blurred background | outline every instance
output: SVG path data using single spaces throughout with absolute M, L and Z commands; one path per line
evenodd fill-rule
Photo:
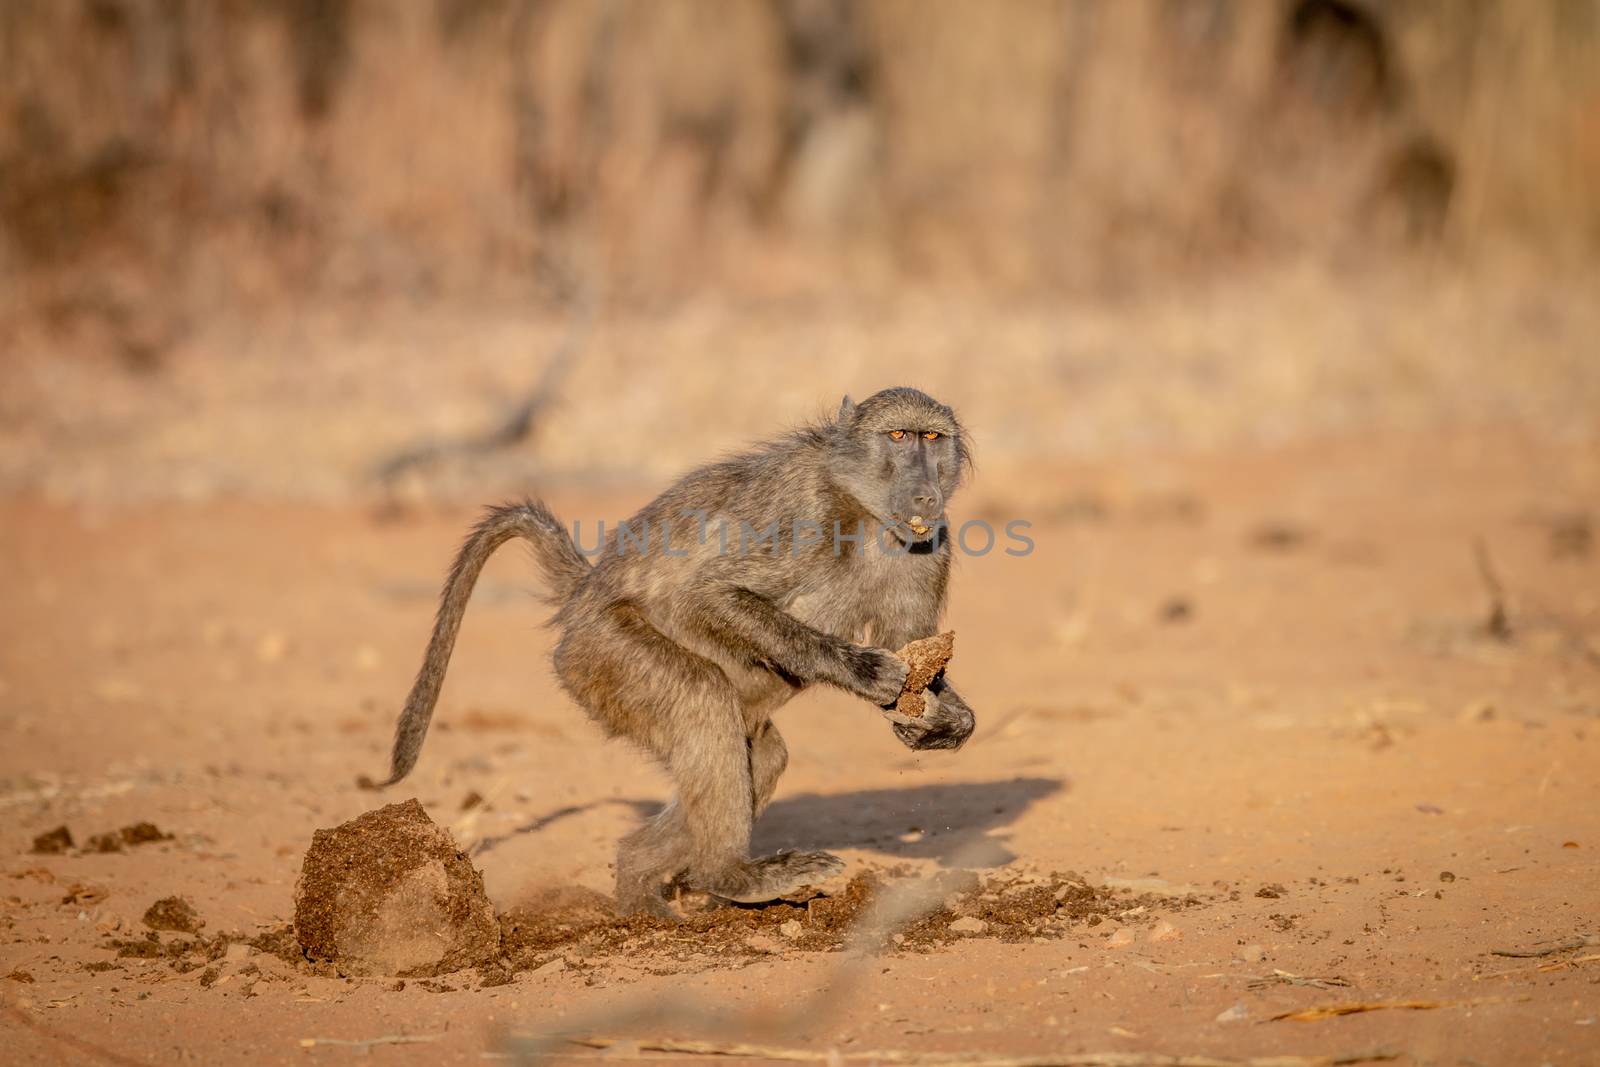
M 1244 448 L 1371 433 L 1431 434 L 1494 425 L 1571 440 L 1592 434 L 1600 399 L 1600 1 L 1021 0 L 984 4 L 859 0 L 3 0 L 0 20 L 0 488 L 74 500 L 248 494 L 335 499 L 370 494 L 452 497 L 548 484 L 646 483 L 888 384 L 920 384 L 965 413 L 993 475 L 1081 458 Z

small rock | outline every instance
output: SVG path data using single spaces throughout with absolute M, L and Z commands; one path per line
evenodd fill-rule
M 797 919 L 791 919 L 786 921 L 779 926 L 779 931 L 782 936 L 791 940 L 796 940 L 800 938 L 804 935 L 804 927 Z
M 97 853 L 115 853 L 123 851 L 123 843 L 121 837 L 115 833 L 102 833 L 91 836 L 84 848 L 84 852 Z
M 762 934 L 755 934 L 745 939 L 744 945 L 754 951 L 771 954 L 780 952 L 782 948 L 781 944 L 772 937 Z
M 566 965 L 565 960 L 561 957 L 557 956 L 529 972 L 535 975 L 553 974 L 564 970 Z
M 1121 948 L 1132 944 L 1135 939 L 1135 933 L 1131 928 L 1123 927 L 1113 932 L 1108 941 L 1108 945 L 1115 948 Z
M 63 825 L 34 838 L 31 851 L 36 854 L 62 854 L 74 848 L 74 841 L 67 826 Z
M 206 924 L 188 901 L 180 897 L 173 896 L 158 900 L 147 909 L 143 917 L 143 922 L 152 929 L 173 931 L 185 933 L 196 933 Z
M 1147 940 L 1151 942 L 1168 942 L 1181 939 L 1183 933 L 1169 921 L 1161 921 L 1147 933 Z
M 224 958 L 225 962 L 232 964 L 241 963 L 247 959 L 251 952 L 250 946 L 242 942 L 235 942 L 228 945 L 225 951 Z
M 1224 1024 L 1248 1020 L 1249 1012 L 1245 1005 L 1241 1002 L 1220 1013 L 1215 1018 L 1215 1022 Z
M 1264 947 L 1259 944 L 1250 944 L 1241 948 L 1237 954 L 1240 959 L 1245 962 L 1253 963 L 1261 961 L 1264 957 L 1265 953 Z
M 1282 897 L 1287 891 L 1283 884 L 1274 883 L 1261 886 L 1254 895 L 1259 898 L 1277 899 Z
M 971 916 L 965 916 L 952 922 L 948 928 L 953 932 L 963 934 L 982 934 L 988 930 L 989 924 L 984 920 Z
M 1439 876 L 1439 881 L 1447 883 L 1456 881 L 1456 875 L 1452 872 L 1447 870 L 1441 872 Z

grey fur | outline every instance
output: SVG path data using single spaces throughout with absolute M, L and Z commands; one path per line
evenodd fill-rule
M 883 708 L 898 696 L 907 666 L 887 650 L 935 632 L 945 600 L 951 559 L 943 512 L 970 462 L 970 445 L 953 411 L 914 389 L 899 387 L 841 407 L 837 416 L 688 474 L 628 521 L 632 528 L 651 531 L 648 548 L 611 539 L 592 569 L 543 505 L 535 503 L 492 509 L 464 544 L 446 583 L 433 638 L 397 729 L 390 784 L 406 775 L 416 760 L 473 583 L 489 554 L 512 535 L 531 541 L 559 607 L 553 623 L 563 632 L 552 661 L 563 687 L 606 732 L 637 743 L 664 763 L 679 788 L 664 810 L 622 841 L 617 862 L 617 902 L 623 911 L 668 914 L 663 891 L 672 880 L 736 901 L 766 901 L 839 869 L 839 859 L 821 851 L 749 857 L 750 831 L 787 763 L 787 751 L 770 716 L 796 694 L 814 683 L 833 685 Z M 940 678 L 920 720 L 890 716 L 896 735 L 911 748 L 958 748 L 972 732 L 975 717 L 950 684 Z M 774 541 L 738 551 L 740 529 L 765 530 L 778 521 Z M 866 543 L 834 538 L 835 522 L 845 535 L 866 528 Z M 721 523 L 732 533 L 726 550 L 709 530 Z M 809 545 L 811 523 L 826 534 Z M 880 539 L 870 533 L 887 523 L 892 533 Z

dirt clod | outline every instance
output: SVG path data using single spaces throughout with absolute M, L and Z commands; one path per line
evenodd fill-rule
M 316 831 L 295 890 L 294 926 L 300 947 L 310 961 L 330 964 L 345 975 L 423 977 L 493 962 L 499 955 L 499 927 L 479 874 L 446 831 L 434 824 L 416 799 L 374 810 L 340 826 Z
M 146 910 L 143 917 L 143 922 L 152 929 L 174 931 L 184 933 L 197 933 L 205 924 L 191 904 L 181 897 L 171 896 L 157 901 Z
M 897 651 L 896 655 L 907 663 L 910 669 L 895 707 L 900 714 L 919 719 L 926 709 L 926 700 L 923 694 L 929 685 L 944 669 L 953 654 L 953 632 L 945 632 L 935 636 L 910 642 Z
M 63 825 L 35 837 L 33 841 L 31 851 L 36 854 L 60 854 L 70 851 L 74 846 L 74 841 L 67 826 Z

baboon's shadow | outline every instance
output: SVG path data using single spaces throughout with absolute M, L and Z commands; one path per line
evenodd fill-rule
M 946 866 L 958 861 L 975 866 L 997 866 L 1010 862 L 1016 855 L 992 832 L 1011 823 L 1033 803 L 1069 788 L 1063 779 L 1021 777 L 1002 781 L 914 786 L 902 789 L 872 789 L 834 795 L 804 794 L 776 799 L 757 823 L 752 850 L 759 854 L 781 849 L 864 849 L 903 859 L 932 859 Z
M 865 790 L 833 795 L 809 793 L 775 799 L 756 825 L 752 849 L 758 855 L 782 849 L 862 849 L 901 859 L 932 859 L 943 865 L 1000 866 L 1016 858 L 1003 839 L 991 833 L 1011 823 L 1034 802 L 1069 788 L 1065 780 L 1022 776 L 1006 780 Z M 471 850 L 478 856 L 521 834 L 534 833 L 555 822 L 610 805 L 632 807 L 642 819 L 658 813 L 661 804 L 635 799 L 618 798 L 556 809 L 503 834 L 486 837 Z

